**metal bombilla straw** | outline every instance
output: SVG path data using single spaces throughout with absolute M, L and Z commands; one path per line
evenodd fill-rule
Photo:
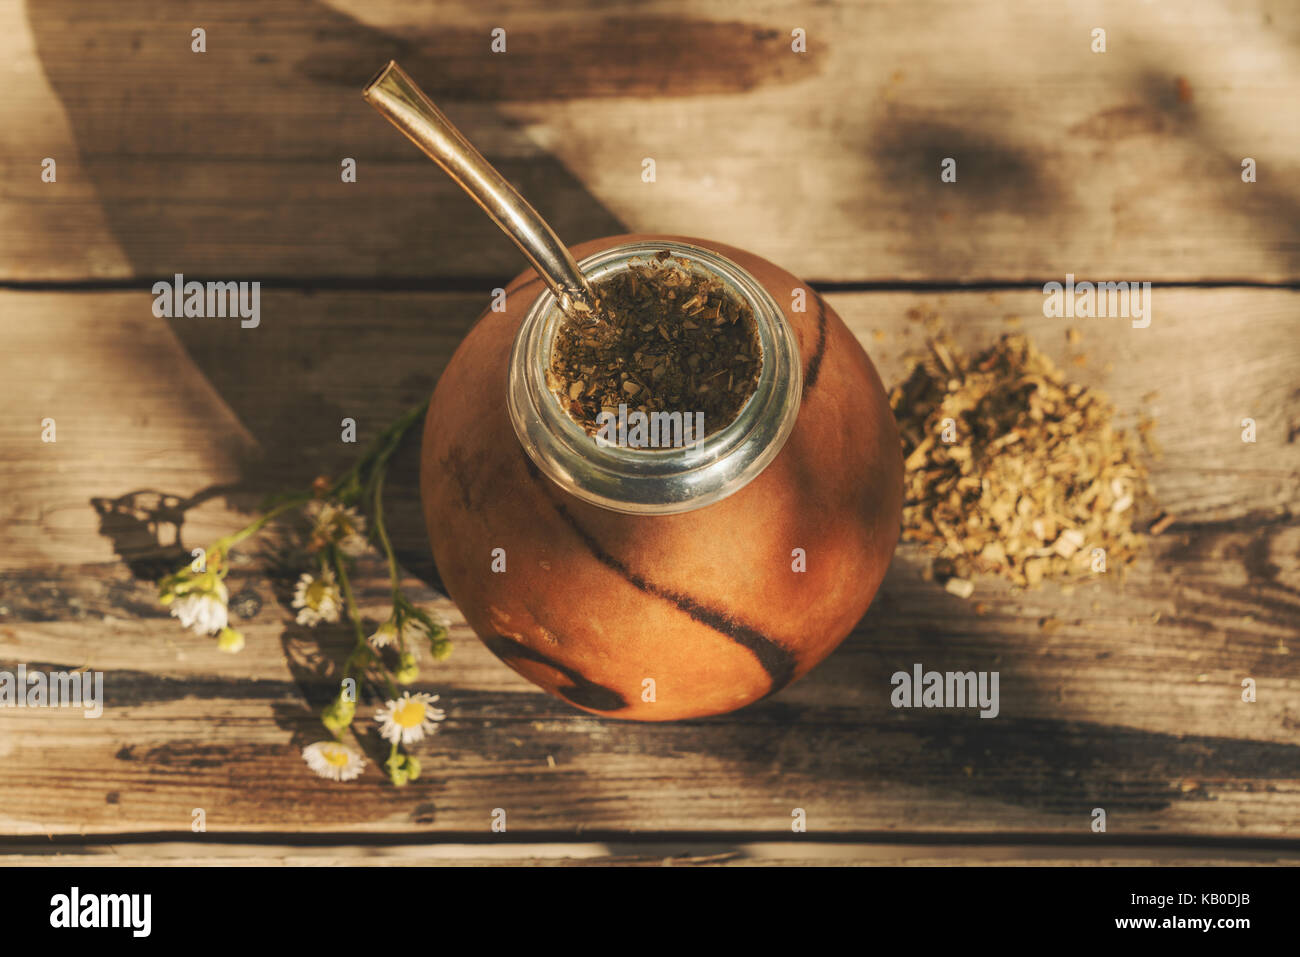
M 539 214 L 477 150 L 394 61 L 390 61 L 365 87 L 363 97 L 437 164 L 480 205 L 490 218 L 516 243 L 553 292 L 563 313 L 576 319 L 595 321 L 598 317 L 596 295 L 566 247 Z

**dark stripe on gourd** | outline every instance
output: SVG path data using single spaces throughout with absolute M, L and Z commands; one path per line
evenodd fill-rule
M 556 688 L 557 693 L 576 705 L 598 711 L 607 712 L 616 711 L 627 707 L 627 701 L 616 691 L 591 681 L 574 668 L 563 664 L 516 640 L 497 634 L 483 636 L 483 641 L 494 654 L 504 662 L 523 660 L 543 665 L 557 671 L 571 682 L 572 686 Z
M 782 689 L 792 681 L 797 667 L 797 661 L 791 652 L 769 637 L 725 612 L 705 605 L 690 596 L 675 592 L 658 585 L 631 570 L 620 560 L 605 550 L 562 504 L 553 502 L 553 506 L 597 560 L 617 573 L 642 592 L 670 603 L 699 623 L 716 631 L 751 651 L 769 676 L 771 685 L 765 697 Z M 827 319 L 824 302 L 819 294 L 814 293 L 817 310 L 817 342 L 803 377 L 803 393 L 805 397 L 817 383 L 827 343 Z M 520 449 L 529 476 L 535 480 L 541 480 L 541 473 L 528 455 Z
M 690 596 L 673 591 L 648 580 L 630 569 L 619 559 L 605 550 L 600 544 L 561 503 L 552 502 L 553 507 L 580 539 L 597 560 L 619 574 L 640 591 L 670 603 L 696 621 L 734 641 L 752 652 L 770 678 L 774 690 L 789 684 L 793 677 L 797 663 L 793 655 L 777 642 L 725 612 L 705 605 Z M 540 475 L 529 460 L 529 472 L 536 477 Z
M 803 377 L 803 393 L 805 397 L 810 392 L 817 382 L 826 346 L 827 334 L 827 320 L 824 302 L 819 294 L 814 293 L 817 311 L 818 341 Z

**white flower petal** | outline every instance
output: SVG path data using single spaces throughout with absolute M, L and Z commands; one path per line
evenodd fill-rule
M 406 691 L 401 698 L 387 701 L 383 708 L 376 712 L 375 719 L 381 726 L 381 736 L 391 742 L 405 744 L 417 743 L 437 731 L 437 722 L 444 720 L 447 714 L 441 709 L 432 707 L 432 702 L 437 701 L 439 696 L 421 692 L 414 695 Z M 414 725 L 399 723 L 395 715 L 406 710 L 413 701 L 425 705 L 422 721 Z
M 346 781 L 354 779 L 360 775 L 366 764 L 364 757 L 357 751 L 339 742 L 333 741 L 314 742 L 303 749 L 302 755 L 309 767 L 323 778 L 339 781 Z

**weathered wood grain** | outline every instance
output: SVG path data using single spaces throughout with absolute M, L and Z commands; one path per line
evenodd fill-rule
M 0 134 L 0 284 L 86 292 L 0 291 L 0 665 L 104 671 L 108 708 L 94 721 L 68 711 L 0 710 L 0 859 L 6 863 L 740 863 L 1293 863 L 1300 826 L 1300 382 L 1300 294 L 1292 289 L 1168 289 L 1161 281 L 1300 283 L 1300 127 L 1294 123 L 1300 10 L 1287 2 L 1049 5 L 916 3 L 592 4 L 419 4 L 403 0 L 234 0 L 221 4 L 126 0 L 100 10 L 76 0 L 0 3 L 0 52 L 9 68 Z M 151 579 L 194 547 L 241 524 L 260 495 L 337 469 L 357 452 L 338 440 L 342 418 L 356 418 L 361 442 L 427 393 L 494 285 L 519 270 L 521 257 L 443 176 L 362 104 L 358 89 L 387 57 L 396 56 L 571 242 L 630 229 L 702 235 L 750 248 L 809 278 L 834 283 L 1035 283 L 1064 277 L 1155 280 L 1153 325 L 1044 319 L 1037 291 L 845 292 L 828 295 L 891 383 L 940 321 L 969 349 L 1005 331 L 1026 331 L 1079 380 L 1110 393 L 1127 424 L 1154 416 L 1156 497 L 1177 520 L 1126 577 L 1022 593 L 985 578 L 966 602 L 923 580 L 924 552 L 903 547 L 871 612 L 839 651 L 807 679 L 751 709 L 714 719 L 653 727 L 597 720 L 543 695 L 489 655 L 438 593 L 416 500 L 413 447 L 398 456 L 389 490 L 391 521 L 414 595 L 454 616 L 457 653 L 418 684 L 442 693 L 450 717 L 425 750 L 426 777 L 401 792 L 383 782 L 368 700 L 358 724 L 371 765 L 360 781 L 333 786 L 310 775 L 296 751 L 323 735 L 312 714 L 329 696 L 348 635 L 293 625 L 283 573 L 255 551 L 233 574 L 249 647 L 233 658 L 183 631 L 154 604 Z M 149 282 L 178 271 L 195 278 L 264 279 L 263 326 L 153 318 Z M 999 670 L 1001 715 L 891 709 L 889 675 L 916 662 L 938 670 Z M 366 561 L 357 585 L 369 613 L 382 611 L 384 569 Z M 546 845 L 482 843 L 493 807 L 507 808 L 511 833 Z M 791 808 L 806 809 L 810 835 L 831 845 L 789 841 Z M 994 835 L 1001 846 L 926 843 L 947 836 Z M 189 838 L 193 809 L 204 808 L 213 841 Z M 1090 835 L 1092 808 L 1106 808 L 1110 834 Z M 488 52 L 488 31 L 507 29 L 509 53 Z M 793 27 L 808 30 L 809 54 L 788 52 Z M 330 846 L 296 846 L 293 833 L 338 837 Z M 339 182 L 342 157 L 358 159 L 358 183 Z M 939 161 L 957 158 L 958 182 L 939 183 Z M 189 52 L 192 27 L 208 30 L 208 53 Z M 1108 53 L 1087 50 L 1095 26 L 1108 29 Z M 1244 156 L 1259 161 L 1259 183 L 1240 182 Z M 45 156 L 58 159 L 58 183 L 40 181 Z M 1240 442 L 1245 417 L 1258 422 L 1258 443 Z M 656 158 L 657 182 L 641 182 L 642 158 Z M 39 441 L 44 418 L 56 419 L 58 442 Z M 1258 681 L 1258 702 L 1240 701 L 1245 677 Z M 674 835 L 663 847 L 626 839 Z M 386 844 L 426 834 L 435 845 Z
M 500 844 L 427 844 L 398 846 L 367 844 L 321 847 L 263 844 L 225 844 L 197 840 L 189 842 L 32 847 L 0 844 L 0 862 L 7 866 L 346 866 L 597 866 L 614 864 L 636 866 L 1142 866 L 1295 866 L 1300 860 L 1294 852 L 1267 850 L 1107 847 L 1103 850 L 1058 845 L 1001 847 L 995 846 L 841 843 L 834 844 L 693 842 Z
M 1141 567 L 1121 589 L 1111 582 L 1064 595 L 1051 588 L 1026 596 L 982 586 L 984 614 L 920 579 L 916 549 L 907 548 L 862 626 L 821 669 L 768 702 L 718 719 L 655 727 L 596 720 L 542 695 L 502 666 L 458 626 L 456 654 L 419 683 L 442 694 L 450 716 L 426 753 L 429 778 L 397 793 L 372 768 L 362 781 L 333 786 L 310 777 L 295 748 L 322 736 L 308 709 L 329 699 L 329 674 L 346 652 L 345 632 L 310 632 L 289 623 L 280 593 L 253 571 L 235 577 L 235 591 L 251 586 L 262 608 L 242 625 L 250 644 L 234 659 L 185 634 L 150 606 L 151 588 L 115 566 L 5 575 L 1 637 L 6 663 L 105 671 L 107 710 L 95 721 L 71 712 L 0 710 L 7 774 L 0 786 L 0 834 L 185 830 L 194 807 L 203 807 L 210 830 L 473 831 L 489 827 L 491 808 L 506 807 L 513 830 L 566 833 L 728 830 L 770 834 L 788 830 L 792 807 L 807 809 L 813 830 L 996 830 L 1031 834 L 1086 833 L 1092 808 L 1108 809 L 1110 834 L 1289 835 L 1300 825 L 1300 748 L 1296 744 L 1296 598 L 1261 587 L 1228 590 L 1259 615 L 1251 596 L 1276 603 L 1273 615 L 1246 623 L 1223 595 L 1221 566 L 1213 559 L 1180 563 L 1176 573 Z M 889 674 L 917 662 L 939 670 L 991 669 L 1001 673 L 1001 715 L 990 722 L 965 713 L 898 712 L 888 706 Z M 364 580 L 363 605 L 378 614 L 384 593 L 382 570 L 375 562 Z M 1240 702 L 1240 678 L 1249 674 L 1259 681 L 1259 702 Z M 363 739 L 373 761 L 380 744 L 368 729 Z M 1174 613 L 1155 622 L 1147 610 L 1172 607 Z M 1039 616 L 1060 619 L 1055 629 L 1042 630 Z
M 336 277 L 414 281 L 504 278 L 523 260 L 443 175 L 365 106 L 358 92 L 376 68 L 395 55 L 572 243 L 629 229 L 699 235 L 751 249 L 806 277 L 831 281 L 1089 279 L 1300 281 L 1300 126 L 1293 122 L 1300 72 L 1294 53 L 1300 9 L 1285 0 L 1165 5 L 1103 0 L 1068 5 L 939 2 L 705 5 L 669 0 L 594 6 L 581 0 L 532 5 L 421 4 L 407 0 L 234 0 L 221 4 L 123 0 L 100 12 L 77 0 L 10 1 L 0 7 L 0 57 L 10 65 L 0 140 L 0 281 L 146 280 L 179 272 L 223 278 Z M 1108 52 L 1090 53 L 1091 30 L 1108 29 Z M 339 181 L 343 157 L 359 161 L 356 184 Z M 191 53 L 190 30 L 208 30 L 208 52 Z M 58 160 L 58 183 L 40 181 L 42 158 Z M 490 53 L 492 28 L 507 29 L 507 53 Z M 944 157 L 958 160 L 957 182 L 939 182 Z M 790 52 L 790 32 L 807 30 L 808 53 Z M 1258 183 L 1240 181 L 1244 157 L 1258 161 Z M 658 163 L 655 183 L 640 178 L 646 156 Z
M 8 357 L 0 419 L 0 474 L 8 494 L 0 502 L 0 568 L 109 561 L 114 546 L 154 540 L 129 516 L 123 496 L 145 489 L 199 501 L 185 514 L 185 540 L 200 543 L 242 523 L 232 509 L 250 509 L 262 494 L 304 484 L 351 461 L 359 447 L 341 442 L 342 419 L 355 418 L 361 444 L 408 407 L 426 397 L 468 326 L 490 298 L 483 293 L 265 292 L 261 327 L 243 331 L 235 320 L 156 320 L 148 293 L 0 293 L 0 320 Z M 1026 331 L 1077 380 L 1108 392 L 1126 423 L 1152 416 L 1163 457 L 1152 464 L 1159 501 L 1183 523 L 1262 521 L 1294 510 L 1300 485 L 1300 296 L 1285 290 L 1189 290 L 1154 288 L 1152 326 L 1137 330 L 1122 319 L 1063 320 L 1043 318 L 1041 293 L 1017 292 L 831 294 L 828 298 L 875 359 L 887 384 L 904 375 L 906 354 L 922 349 L 925 336 L 942 322 L 966 348 L 978 348 L 1003 332 Z M 425 536 L 413 494 L 414 449 L 397 463 L 394 524 L 405 552 L 424 552 Z M 1258 443 L 1241 442 L 1241 419 L 1258 421 Z M 56 420 L 58 442 L 41 443 L 41 420 Z M 1066 345 L 1066 328 L 1080 332 L 1078 346 Z
M 814 833 L 999 831 L 1040 836 L 1086 834 L 1092 807 L 1107 808 L 1111 835 L 1288 836 L 1300 828 L 1300 664 L 1300 524 L 1296 517 L 1296 293 L 1276 290 L 1155 290 L 1152 327 L 1135 330 L 1121 320 L 1078 320 L 1082 342 L 1067 346 L 1063 321 L 1042 318 L 1040 293 L 860 293 L 829 296 L 891 382 L 939 316 L 969 346 L 1012 328 L 1028 332 L 1080 380 L 1108 391 L 1127 418 L 1152 413 L 1164 455 L 1152 468 L 1161 504 L 1179 518 L 1126 579 L 1020 593 L 981 579 L 974 600 L 962 602 L 921 579 L 924 554 L 904 547 L 872 611 L 842 648 L 809 678 L 754 708 L 721 718 L 657 728 L 596 720 L 542 695 L 495 660 L 458 624 L 456 654 L 420 681 L 444 695 L 450 718 L 427 752 L 428 778 L 396 792 L 375 771 L 375 736 L 365 737 L 372 764 L 362 781 L 332 786 L 309 775 L 296 749 L 322 735 L 310 711 L 329 697 L 328 662 L 342 660 L 346 634 L 310 632 L 290 624 L 284 580 L 268 579 L 258 559 L 234 572 L 237 592 L 250 589 L 247 649 L 234 658 L 183 632 L 154 605 L 150 579 L 179 553 L 156 544 L 141 488 L 200 502 L 186 514 L 179 542 L 189 548 L 238 525 L 258 493 L 337 468 L 356 452 L 338 441 L 340 417 L 356 416 L 362 441 L 430 388 L 486 293 L 267 292 L 258 330 L 216 320 L 158 321 L 146 293 L 0 293 L 1 332 L 12 350 L 0 423 L 0 476 L 7 491 L 0 528 L 0 664 L 104 670 L 109 709 L 96 721 L 68 712 L 0 710 L 0 835 L 187 832 L 193 808 L 205 808 L 210 831 L 478 833 L 495 807 L 507 808 L 512 831 L 553 835 L 719 831 L 788 834 L 791 808 L 805 807 Z M 888 705 L 889 675 L 916 662 L 941 670 L 1000 670 L 1002 715 L 895 711 Z M 408 449 L 396 462 L 390 497 L 399 544 L 413 571 L 430 574 Z M 379 613 L 384 571 L 371 562 L 360 580 L 366 609 Z M 1240 416 L 1259 419 L 1259 443 L 1240 443 Z M 40 420 L 57 418 L 58 442 L 40 443 Z M 1240 702 L 1242 677 L 1259 681 L 1259 701 Z M 437 593 L 411 580 L 423 601 Z

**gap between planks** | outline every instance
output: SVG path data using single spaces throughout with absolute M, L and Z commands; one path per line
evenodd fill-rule
M 845 839 L 840 836 L 789 835 L 782 840 L 752 835 L 738 840 L 728 836 L 669 836 L 641 841 L 621 834 L 601 840 L 542 840 L 531 834 L 517 840 L 504 835 L 449 835 L 433 843 L 407 835 L 303 835 L 275 834 L 217 836 L 180 840 L 161 835 L 104 835 L 96 839 L 0 839 L 0 863 L 10 866 L 95 866 L 201 864 L 233 866 L 358 865 L 582 865 L 586 864 L 697 865 L 916 865 L 987 866 L 1300 865 L 1300 842 L 1280 840 L 1217 840 L 1201 838 L 1114 842 L 1098 837 L 1033 840 L 999 834 L 968 836 L 901 834 L 876 835 L 874 840 Z

